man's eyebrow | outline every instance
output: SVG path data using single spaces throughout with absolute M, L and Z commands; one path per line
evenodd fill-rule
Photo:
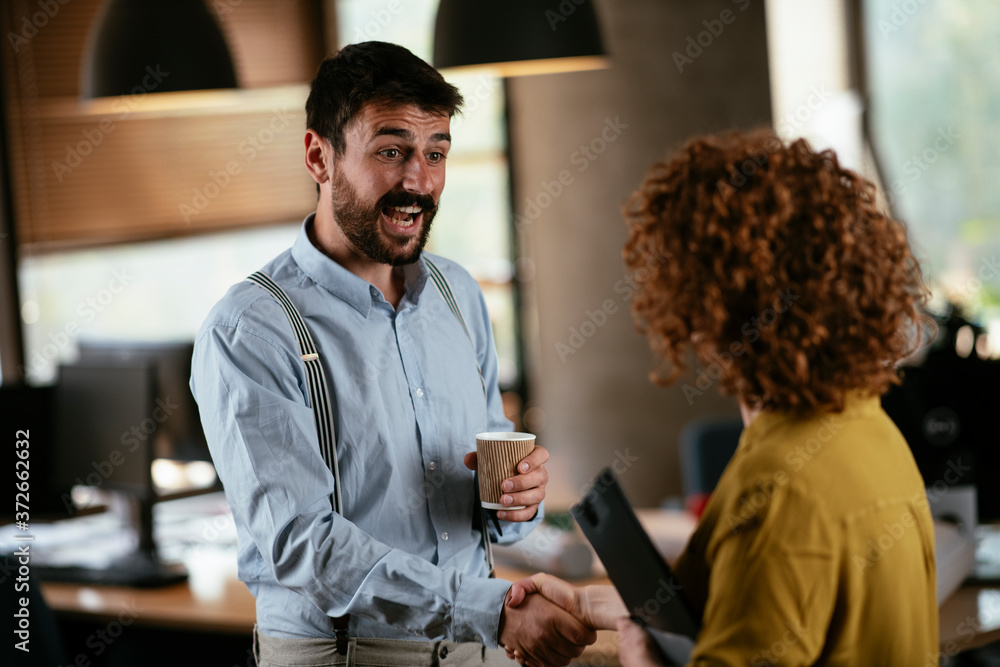
M 395 136 L 404 139 L 411 140 L 415 139 L 413 133 L 409 130 L 401 128 L 387 127 L 380 127 L 374 132 L 373 139 L 382 136 Z
M 373 138 L 384 136 L 393 136 L 410 141 L 415 141 L 415 135 L 409 129 L 387 126 L 378 128 L 374 133 Z M 451 143 L 451 137 L 450 133 L 436 133 L 430 137 L 432 142 L 439 142 L 446 141 Z

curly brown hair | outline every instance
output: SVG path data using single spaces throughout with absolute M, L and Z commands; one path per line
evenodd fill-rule
M 660 384 L 671 384 L 686 368 L 684 357 L 689 345 L 724 393 L 735 394 L 750 407 L 803 414 L 821 409 L 843 410 L 845 394 L 855 389 L 866 395 L 880 395 L 899 382 L 895 364 L 916 349 L 932 323 L 924 308 L 928 293 L 902 224 L 884 214 L 876 200 L 876 186 L 840 164 L 833 151 L 815 152 L 805 140 L 784 143 L 768 130 L 700 137 L 688 142 L 673 159 L 653 166 L 624 209 L 630 234 L 623 253 L 627 266 L 648 275 L 635 294 L 632 308 L 638 330 L 647 334 L 652 350 L 669 362 L 670 373 L 655 369 L 650 377 Z

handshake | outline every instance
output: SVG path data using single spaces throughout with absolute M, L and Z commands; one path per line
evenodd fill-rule
M 541 573 L 513 584 L 504 605 L 499 628 L 499 642 L 509 657 L 528 667 L 561 666 L 580 656 L 586 646 L 595 643 L 597 629 L 617 630 L 621 633 L 620 656 L 624 667 L 642 667 L 658 664 L 644 631 L 629 620 L 629 613 L 614 587 L 605 585 L 574 586 L 554 576 Z

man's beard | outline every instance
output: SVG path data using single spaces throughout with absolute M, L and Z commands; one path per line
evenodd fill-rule
M 427 241 L 437 207 L 432 196 L 393 191 L 388 193 L 372 206 L 368 206 L 361 200 L 353 186 L 343 176 L 341 170 L 336 170 L 332 198 L 334 218 L 344 234 L 356 251 L 372 262 L 394 266 L 403 266 L 417 261 Z M 404 207 L 416 205 L 422 209 L 421 231 L 416 238 L 416 245 L 408 249 L 415 237 L 395 238 L 382 233 L 381 217 L 383 208 L 396 206 Z

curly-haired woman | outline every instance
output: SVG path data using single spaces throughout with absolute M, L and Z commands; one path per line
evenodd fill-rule
M 739 443 L 675 569 L 684 595 L 703 621 L 691 659 L 693 665 L 937 665 L 938 633 L 933 526 L 921 477 L 906 442 L 881 408 L 879 397 L 898 379 L 895 365 L 915 349 L 930 322 L 922 310 L 927 293 L 901 224 L 881 212 L 873 185 L 842 166 L 831 151 L 816 152 L 803 140 L 786 143 L 765 131 L 695 138 L 670 161 L 653 167 L 625 210 L 630 233 L 623 257 L 630 268 L 645 266 L 651 253 L 664 258 L 637 292 L 632 305 L 637 324 L 666 365 L 652 374 L 655 381 L 668 385 L 684 371 L 688 349 L 715 376 L 722 391 L 737 396 L 746 425 Z M 519 584 L 510 603 L 533 590 L 559 601 L 595 625 L 622 631 L 621 659 L 629 667 L 657 662 L 642 630 L 623 618 L 626 609 L 610 587 L 574 588 L 552 577 L 540 575 Z

